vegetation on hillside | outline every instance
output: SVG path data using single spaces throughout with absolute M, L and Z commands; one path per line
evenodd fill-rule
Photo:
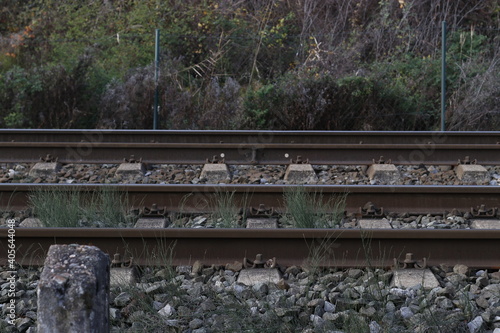
M 219 1 L 197 0 L 101 0 L 4 0 L 0 6 L 0 128 L 151 128 L 153 120 L 155 29 L 161 30 L 161 65 L 158 83 L 161 129 L 395 130 L 438 130 L 440 125 L 441 23 L 445 19 L 448 25 L 447 104 L 447 130 L 500 130 L 500 6 L 496 0 L 449 1 L 439 0 L 309 0 L 289 1 L 279 0 Z

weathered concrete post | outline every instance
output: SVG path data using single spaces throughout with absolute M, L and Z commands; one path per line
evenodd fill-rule
M 37 289 L 38 299 L 38 333 L 73 333 L 90 332 L 94 333 L 109 332 L 109 286 L 110 280 L 109 273 L 110 261 L 109 256 L 94 246 L 72 245 L 52 245 L 49 250 Z

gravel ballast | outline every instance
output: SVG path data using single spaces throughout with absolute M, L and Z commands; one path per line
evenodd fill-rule
M 391 286 L 392 270 L 372 268 L 322 271 L 318 269 L 294 267 L 281 268 L 284 279 L 278 283 L 259 283 L 253 286 L 247 286 L 237 282 L 239 272 L 223 267 L 197 265 L 183 266 L 175 269 L 146 267 L 139 282 L 132 286 L 111 288 L 110 307 L 111 332 L 184 332 L 188 333 L 219 332 L 368 332 L 473 332 L 498 333 L 500 329 L 500 271 L 471 270 L 461 265 L 454 267 L 430 267 L 441 286 L 428 290 L 419 285 L 404 289 Z M 0 324 L 1 332 L 35 332 L 37 307 L 36 290 L 42 268 L 19 268 L 16 284 L 16 326 L 8 325 L 5 319 Z M 7 280 L 9 273 L 4 270 L 0 273 L 1 298 L 0 303 L 2 318 L 6 318 L 8 298 L 5 292 L 9 287 Z
M 77 184 L 170 184 L 206 184 L 208 180 L 201 178 L 202 165 L 173 165 L 169 164 L 157 165 L 149 165 L 144 174 L 135 176 L 115 175 L 119 165 L 115 164 L 65 164 L 55 175 L 36 177 L 30 176 L 29 172 L 34 164 L 19 164 L 15 165 L 2 163 L 0 167 L 0 183 L 54 183 Z M 420 165 L 416 166 L 397 165 L 400 178 L 384 182 L 376 179 L 370 180 L 366 173 L 366 166 L 322 165 L 312 165 L 319 180 L 308 184 L 351 185 L 484 185 L 498 186 L 500 182 L 500 166 L 485 166 L 489 174 L 488 180 L 476 183 L 464 182 L 456 177 L 453 167 L 449 166 Z M 222 181 L 233 184 L 289 184 L 284 178 L 287 165 L 228 165 L 232 180 Z
M 393 332 L 445 332 L 500 333 L 500 271 L 473 270 L 463 266 L 449 267 L 443 266 L 430 268 L 439 282 L 439 288 L 425 289 L 419 284 L 406 289 L 394 287 L 391 283 L 393 275 L 392 270 L 377 268 L 363 268 L 343 270 L 322 270 L 316 267 L 282 267 L 283 280 L 278 283 L 260 283 L 250 287 L 237 282 L 240 270 L 210 266 L 196 265 L 171 268 L 144 267 L 139 281 L 136 285 L 112 288 L 110 298 L 111 332 L 172 332 L 195 333 L 226 332 L 326 332 L 333 333 L 368 332 L 372 333 Z M 127 177 L 114 175 L 119 165 L 67 164 L 54 176 L 33 178 L 29 176 L 30 164 L 10 165 L 0 163 L 0 183 L 64 183 L 69 184 L 92 183 L 114 184 L 127 183 L 150 184 L 204 184 L 207 180 L 200 178 L 202 165 L 150 165 L 143 176 Z M 0 269 L 0 309 L 3 319 L 0 323 L 0 332 L 36 332 L 37 310 L 36 289 L 42 268 L 18 268 L 15 286 L 16 325 L 7 324 L 10 283 L 10 272 L 5 268 Z M 384 216 L 393 229 L 469 229 L 471 216 L 467 213 L 461 215 L 451 214 L 442 216 L 405 214 Z M 449 166 L 397 166 L 401 178 L 390 183 L 397 185 L 464 185 Z M 380 181 L 368 179 L 364 166 L 313 166 L 319 180 L 314 184 L 351 185 L 383 185 Z M 236 184 L 287 184 L 283 179 L 287 166 L 229 166 L 232 178 L 230 182 Z M 178 221 L 172 221 L 169 227 L 217 228 L 219 221 L 209 215 L 192 216 L 180 216 Z M 500 166 L 487 167 L 490 179 L 479 185 L 499 186 Z M 5 219 L 15 217 L 18 223 L 25 217 L 30 216 L 30 212 L 16 212 L 0 215 L 0 224 L 5 223 Z M 334 228 L 359 228 L 357 218 L 347 217 Z M 279 227 L 291 227 L 285 215 L 278 220 Z

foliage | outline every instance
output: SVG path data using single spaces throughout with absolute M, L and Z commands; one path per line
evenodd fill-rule
M 272 104 L 277 103 L 276 96 L 276 90 L 275 85 L 269 84 L 255 89 L 249 89 L 245 97 L 244 104 L 245 112 L 247 117 L 246 121 L 249 128 L 262 129 L 269 128 L 268 126 L 270 122 L 270 111 L 272 108 Z
M 178 59 L 168 59 L 162 68 L 163 78 L 158 82 L 159 100 L 159 120 L 170 128 L 185 129 L 236 129 L 242 116 L 242 110 L 240 96 L 241 87 L 237 81 L 231 77 L 223 78 L 214 78 L 205 84 L 198 82 L 201 86 L 185 85 L 185 73 Z M 100 108 L 98 126 L 106 128 L 147 128 L 152 125 L 154 97 L 156 86 L 153 66 L 145 66 L 130 71 L 124 81 L 112 80 L 106 87 L 100 102 Z
M 251 122 L 255 116 L 256 122 L 260 128 L 293 129 L 308 130 L 317 129 L 324 126 L 329 127 L 324 121 L 329 112 L 334 112 L 335 97 L 338 90 L 338 86 L 331 76 L 307 71 L 299 71 L 290 72 L 279 78 L 274 84 L 262 86 L 255 93 L 249 93 L 245 105 Z
M 498 130 L 500 127 L 500 111 L 498 106 L 500 105 L 500 53 L 495 58 L 488 63 L 485 59 L 479 63 L 471 61 L 465 62 L 460 69 L 459 85 L 450 98 L 451 102 L 451 116 L 449 120 L 449 126 L 450 130 Z M 485 66 L 485 70 L 477 71 L 478 66 Z
M 1 89 L 0 92 L 0 114 L 3 119 L 3 125 L 0 121 L 0 125 L 7 127 L 13 127 L 32 126 L 32 124 L 26 122 L 25 118 L 22 115 L 26 113 L 26 109 L 31 109 L 33 104 L 31 96 L 36 93 L 42 91 L 42 87 L 39 75 L 35 75 L 38 73 L 33 73 L 34 75 L 19 67 L 15 66 L 5 74 L 0 84 Z
M 325 199 L 322 193 L 313 193 L 309 192 L 302 186 L 297 186 L 284 193 L 284 198 L 288 216 L 290 216 L 292 225 L 296 228 L 333 228 L 335 225 L 339 225 L 344 215 L 346 195 L 341 195 L 335 196 L 329 199 Z
M 217 208 L 213 214 L 217 226 L 223 228 L 236 228 L 240 227 L 239 222 L 239 218 L 238 211 L 237 207 L 235 203 L 234 192 L 218 191 L 215 197 L 215 203 Z
M 104 189 L 95 193 L 85 193 L 78 190 L 63 191 L 55 189 L 42 190 L 32 192 L 29 197 L 30 206 L 45 227 L 109 227 L 128 226 L 130 223 L 126 210 L 126 197 L 119 192 L 115 190 Z
M 274 0 L 233 2 L 209 0 L 169 1 L 145 0 L 102 1 L 6 0 L 0 15 L 0 127 L 76 128 L 80 127 L 151 128 L 152 102 L 155 87 L 153 61 L 155 52 L 154 29 L 161 29 L 161 66 L 158 84 L 160 95 L 160 128 L 211 129 L 263 128 L 270 129 L 362 129 L 423 130 L 435 129 L 439 107 L 441 21 L 448 21 L 448 99 L 450 118 L 461 118 L 464 103 L 473 108 L 471 117 L 481 112 L 480 105 L 457 97 L 481 77 L 486 78 L 497 58 L 499 6 L 494 0 L 455 1 L 444 4 L 432 1 L 340 0 L 287 2 Z M 481 94 L 493 110 L 498 110 L 494 89 L 483 89 Z M 455 121 L 449 125 L 459 130 L 463 124 Z M 488 124 L 476 121 L 473 127 Z
M 311 71 L 303 71 L 289 72 L 274 84 L 264 86 L 248 94 L 245 103 L 248 127 L 257 124 L 257 128 L 271 128 L 287 130 L 297 129 L 304 130 L 399 130 L 424 129 L 432 125 L 433 115 L 433 104 L 437 99 L 436 95 L 428 94 L 434 98 L 430 101 L 418 89 L 429 89 L 433 86 L 423 86 L 423 82 L 413 86 L 409 83 L 415 78 L 400 71 L 394 71 L 395 64 L 386 65 L 378 63 L 377 70 L 366 76 L 345 76 L 336 80 L 328 73 L 315 73 Z M 435 88 L 432 93 L 440 90 Z
M 84 53 L 69 70 L 65 66 L 52 64 L 26 69 L 15 66 L 0 78 L 0 113 L 3 117 L 4 125 L 0 116 L 0 125 L 8 127 L 44 127 L 67 128 L 84 128 L 94 126 L 97 109 L 96 102 L 96 97 L 102 89 L 102 73 L 96 72 L 92 66 L 92 56 Z

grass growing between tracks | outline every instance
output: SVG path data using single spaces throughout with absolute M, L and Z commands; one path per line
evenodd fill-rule
M 111 300 L 118 298 L 128 303 L 124 307 L 111 303 L 112 312 L 116 314 L 110 318 L 111 325 L 119 328 L 121 332 L 139 331 L 150 332 L 186 332 L 186 328 L 190 326 L 192 321 L 197 318 L 213 318 L 213 321 L 203 322 L 213 327 L 207 332 L 253 332 L 266 333 L 285 332 L 290 333 L 294 332 L 294 324 L 289 322 L 282 322 L 272 309 L 275 304 L 270 303 L 263 305 L 269 312 L 269 316 L 263 319 L 255 315 L 244 297 L 236 292 L 225 289 L 223 297 L 214 280 L 225 281 L 223 268 L 215 266 L 201 266 L 198 272 L 193 272 L 193 266 L 173 266 L 176 244 L 159 238 L 151 244 L 144 241 L 143 254 L 137 255 L 126 249 L 127 256 L 149 258 L 144 266 L 138 267 L 140 279 L 140 283 L 132 284 L 125 282 L 111 288 Z M 186 282 L 194 277 L 199 281 L 193 285 Z M 115 310 L 121 307 L 120 311 Z
M 288 219 L 290 224 L 296 228 L 332 228 L 339 225 L 344 215 L 347 194 L 339 194 L 326 200 L 322 193 L 314 192 L 309 192 L 302 186 L 298 186 L 292 188 L 284 193 L 284 197 Z
M 13 192 L 10 197 L 9 197 L 7 201 L 7 206 L 3 207 L 0 206 L 0 225 L 2 225 L 6 224 L 7 219 L 12 218 L 13 218 L 15 214 L 11 208 L 11 202 L 13 198 L 14 194 Z M 2 198 L 3 194 L 4 193 L 0 194 L 0 202 L 3 202 Z
M 235 192 L 217 191 L 214 197 L 215 205 L 216 208 L 215 211 L 212 215 L 215 221 L 215 226 L 219 228 L 242 228 L 242 221 L 246 221 L 246 209 L 242 209 L 240 215 L 240 209 L 237 207 L 247 207 L 250 200 L 250 194 L 246 193 L 242 200 L 243 202 L 238 204 L 235 199 Z
M 236 228 L 240 227 L 238 209 L 236 205 L 234 196 L 234 192 L 218 191 L 215 196 L 216 210 L 213 215 L 216 222 L 217 227 L 224 228 Z
M 197 193 L 191 193 L 183 197 L 179 206 L 179 212 L 174 212 L 170 215 L 171 227 L 178 228 L 183 228 L 193 214 L 188 211 L 193 208 L 198 211 L 209 210 L 208 207 L 214 207 L 213 211 L 208 218 L 210 222 L 206 222 L 209 227 L 222 228 L 242 228 L 242 223 L 246 220 L 247 212 L 246 210 L 239 207 L 247 207 L 250 200 L 251 194 L 247 193 L 242 197 L 241 202 L 237 201 L 235 192 L 231 192 L 223 190 L 217 190 L 214 194 L 208 195 Z M 194 201 L 198 202 L 196 207 L 189 207 L 186 210 L 186 202 L 195 194 L 200 198 Z
M 396 256 L 401 262 L 404 257 L 404 252 L 392 254 L 391 249 L 381 249 L 372 238 L 372 230 L 361 230 L 361 241 L 359 253 L 365 264 L 352 270 L 364 271 L 363 276 L 358 278 L 351 274 L 351 270 L 344 271 L 347 276 L 344 282 L 350 279 L 355 286 L 349 289 L 348 295 L 352 301 L 343 304 L 343 311 L 336 324 L 342 328 L 344 332 L 360 333 L 365 332 L 409 333 L 418 332 L 463 333 L 472 332 L 467 323 L 472 321 L 475 317 L 480 315 L 481 311 L 471 297 L 470 286 L 465 280 L 458 280 L 450 279 L 443 287 L 444 281 L 441 286 L 435 288 L 425 287 L 424 274 L 420 283 L 410 287 L 398 287 L 392 284 L 394 266 L 388 267 L 389 258 Z M 319 244 L 317 252 L 311 251 L 312 254 L 327 254 L 324 244 Z M 457 292 L 458 296 L 451 300 L 446 295 Z M 489 332 L 483 328 L 473 331 L 478 333 Z M 404 293 L 404 298 L 397 297 Z
M 127 213 L 127 196 L 115 189 L 104 189 L 93 193 L 78 190 L 62 191 L 53 189 L 33 191 L 29 196 L 30 207 L 45 227 L 126 227 L 131 225 L 131 221 L 130 217 Z

